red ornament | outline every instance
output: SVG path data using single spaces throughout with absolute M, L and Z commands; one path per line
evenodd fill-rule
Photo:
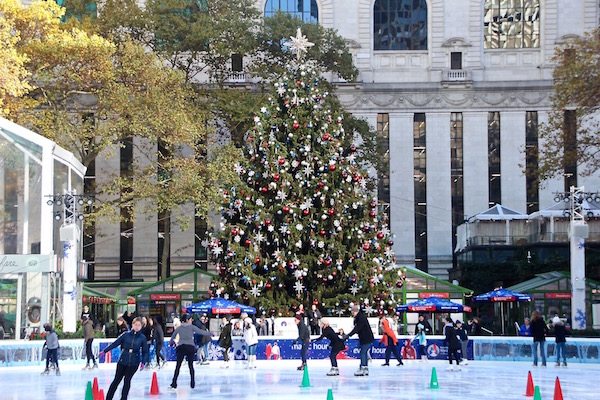
M 245 244 L 246 246 L 250 246 L 251 242 L 251 241 L 250 239 L 246 239 Z
M 266 194 L 268 192 L 268 188 L 266 187 L 262 187 L 261 190 L 262 193 Z
M 290 211 L 290 207 L 286 205 L 286 206 L 283 207 L 283 212 L 285 213 L 289 213 Z
M 293 125 L 293 129 L 297 130 L 298 128 L 299 130 L 300 124 L 298 122 L 294 122 Z
M 367 251 L 370 249 L 370 245 L 369 243 L 365 243 L 363 246 L 363 248 L 366 252 Z
M 370 204 L 371 209 L 372 208 L 375 208 L 376 206 L 376 202 L 374 201 L 373 200 Z
M 326 185 L 324 183 L 323 181 L 319 181 L 318 184 L 319 187 L 322 188 Z
M 384 234 L 382 232 L 378 232 L 377 234 L 377 238 L 379 239 L 383 239 L 384 238 Z
M 279 157 L 278 160 L 279 165 L 283 165 L 285 163 L 285 159 L 281 157 Z
M 309 214 L 309 210 L 308 209 L 304 209 L 303 211 L 303 215 L 306 216 L 310 215 Z
M 320 231 L 320 235 L 323 236 L 325 236 L 326 232 L 324 229 L 321 229 Z
M 255 263 L 258 264 L 259 264 L 261 260 L 260 257 L 256 257 L 255 259 Z
M 322 138 L 323 138 L 324 141 L 328 141 L 330 137 L 327 133 L 325 133 Z
M 266 290 L 270 290 L 272 288 L 272 284 L 269 282 L 268 281 L 265 285 Z
M 357 146 L 353 145 L 350 147 L 350 150 L 353 154 L 356 150 L 356 147 Z
M 325 262 L 324 262 L 326 266 L 330 266 L 332 262 L 330 259 L 326 259 Z
M 371 218 L 373 218 L 377 215 L 376 214 L 374 210 L 371 210 L 369 214 Z
M 335 214 L 335 210 L 332 208 L 331 207 L 328 211 L 328 215 L 331 216 L 333 216 Z
M 278 174 L 274 174 L 273 176 L 273 180 L 277 182 L 278 181 L 280 180 L 280 175 Z
M 271 224 L 271 220 L 270 219 L 266 219 L 265 221 L 265 225 L 269 226 Z
M 336 164 L 330 164 L 329 166 L 329 170 L 332 171 L 336 170 Z
M 237 235 L 238 231 L 238 230 L 234 228 L 234 229 L 231 230 L 231 235 L 233 236 Z

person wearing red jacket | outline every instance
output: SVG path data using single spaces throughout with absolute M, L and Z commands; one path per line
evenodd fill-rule
M 389 366 L 389 363 L 392 352 L 398 361 L 397 366 L 404 365 L 401 356 L 398 351 L 397 347 L 398 343 L 398 340 L 393 330 L 391 329 L 389 321 L 385 317 L 381 317 L 381 324 L 383 328 L 383 335 L 379 342 L 380 346 L 383 344 L 386 346 L 385 357 L 385 363 L 381 366 Z

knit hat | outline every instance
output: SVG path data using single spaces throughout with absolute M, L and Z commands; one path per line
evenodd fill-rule
M 552 319 L 552 323 L 555 324 L 557 324 L 562 322 L 560 318 L 557 316 L 556 316 Z

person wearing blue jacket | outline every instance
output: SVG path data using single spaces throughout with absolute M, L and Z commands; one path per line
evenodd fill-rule
M 142 319 L 138 317 L 132 321 L 132 330 L 122 334 L 112 343 L 99 353 L 99 357 L 103 357 L 105 353 L 110 351 L 118 346 L 121 346 L 121 351 L 114 379 L 110 386 L 106 396 L 106 400 L 112 400 L 119 384 L 124 378 L 124 382 L 121 395 L 121 400 L 126 400 L 129 392 L 132 378 L 138 369 L 143 370 L 145 365 L 149 362 L 149 347 L 145 335 L 140 332 L 142 328 Z

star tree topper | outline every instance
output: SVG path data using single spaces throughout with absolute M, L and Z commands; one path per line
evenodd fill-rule
M 295 37 L 293 36 L 290 37 L 291 41 L 285 42 L 284 45 L 291 48 L 292 52 L 296 54 L 298 61 L 301 57 L 301 53 L 307 51 L 309 47 L 313 46 L 315 44 L 308 41 L 306 37 L 302 35 L 300 27 L 297 30 L 297 34 Z

